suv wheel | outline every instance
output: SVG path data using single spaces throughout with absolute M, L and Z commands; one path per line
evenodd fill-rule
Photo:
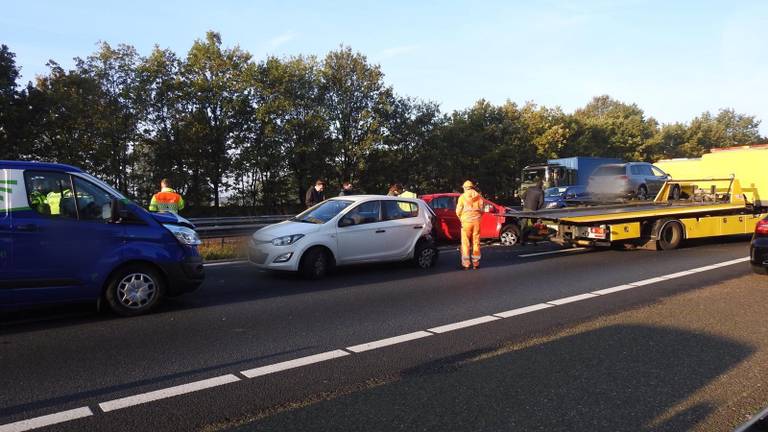
M 646 200 L 648 196 L 648 191 L 646 186 L 644 185 L 640 185 L 636 193 L 636 198 L 640 200 Z

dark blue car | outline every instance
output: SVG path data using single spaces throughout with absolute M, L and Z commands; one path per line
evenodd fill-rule
M 68 302 L 94 301 L 105 304 L 119 314 L 128 316 L 142 314 L 154 308 L 163 298 L 194 290 L 202 283 L 204 276 L 202 260 L 197 250 L 200 241 L 191 223 L 173 213 L 150 213 L 129 200 L 110 186 L 75 167 L 59 164 L 7 161 L 0 161 L 0 309 L 17 309 L 32 305 Z
M 582 201 L 587 198 L 586 186 L 580 185 L 572 186 L 554 187 L 550 188 L 545 191 L 544 208 L 549 209 L 563 208 L 574 202 Z

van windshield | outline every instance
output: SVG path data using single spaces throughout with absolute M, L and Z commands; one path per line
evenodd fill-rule
M 332 219 L 353 202 L 351 201 L 334 199 L 325 201 L 314 206 L 301 213 L 290 220 L 296 222 L 323 224 Z

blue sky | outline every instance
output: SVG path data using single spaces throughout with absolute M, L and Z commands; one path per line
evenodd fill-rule
M 661 122 L 687 121 L 704 111 L 729 107 L 762 119 L 761 134 L 768 135 L 768 1 L 637 1 L 633 0 L 551 1 L 327 1 L 323 2 L 189 1 L 52 1 L 14 2 L 4 5 L 0 21 L 0 40 L 15 52 L 25 81 L 45 71 L 48 58 L 71 68 L 73 56 L 85 57 L 95 50 L 97 41 L 132 44 L 143 54 L 148 54 L 156 43 L 184 55 L 195 39 L 202 38 L 207 30 L 220 31 L 225 45 L 239 45 L 260 59 L 268 55 L 323 54 L 344 44 L 367 55 L 370 61 L 381 65 L 387 81 L 401 94 L 437 101 L 445 111 L 467 107 L 481 97 L 500 104 L 508 99 L 520 103 L 530 101 L 571 111 L 603 93 L 627 102 L 634 102 Z

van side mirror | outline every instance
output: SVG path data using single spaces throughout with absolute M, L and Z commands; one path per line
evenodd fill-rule
M 110 222 L 113 223 L 117 223 L 123 220 L 128 218 L 130 215 L 129 211 L 126 209 L 124 204 L 121 200 L 117 198 L 113 198 L 110 205 L 111 209 Z

